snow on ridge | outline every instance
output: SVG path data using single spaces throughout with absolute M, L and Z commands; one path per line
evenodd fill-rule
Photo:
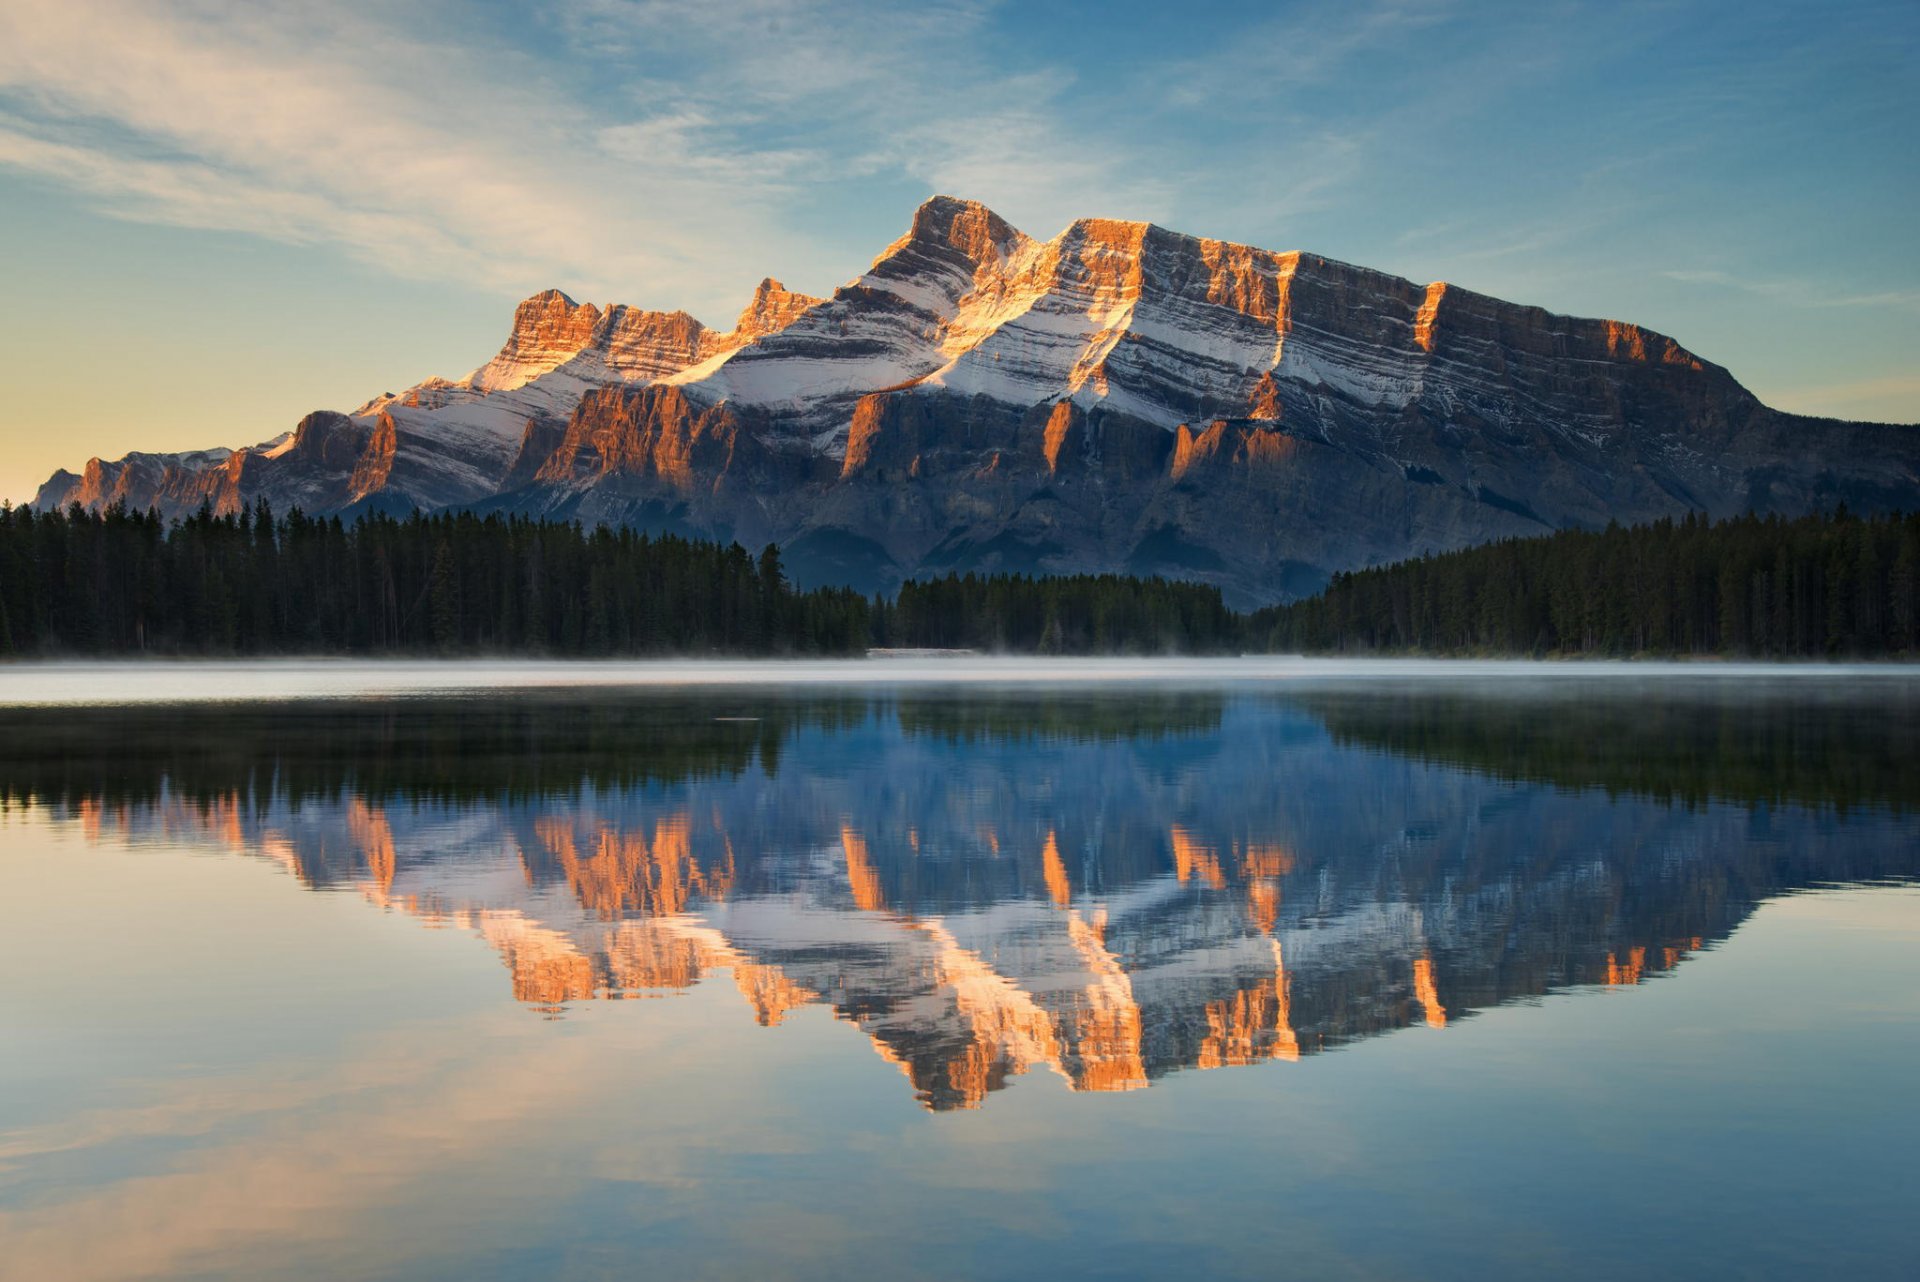
M 1438 284 L 1430 286 L 1309 254 L 1270 251 L 1114 219 L 1078 219 L 1046 242 L 1030 238 L 975 202 L 936 196 L 916 212 L 911 229 L 828 299 L 812 299 L 765 278 L 729 332 L 713 331 L 688 314 L 582 303 L 552 289 L 522 301 L 500 352 L 458 381 L 437 377 L 366 401 L 348 416 L 369 433 L 387 416 L 413 440 L 409 457 L 429 487 L 459 499 L 483 497 L 516 457 L 531 421 L 563 422 L 594 388 L 674 384 L 702 404 L 732 402 L 766 411 L 791 445 L 832 453 L 843 448 L 854 400 L 899 389 L 987 397 L 1020 408 L 1062 400 L 1106 407 L 1166 428 L 1208 417 L 1272 417 L 1278 401 L 1312 406 L 1330 395 L 1360 407 L 1402 408 L 1426 397 L 1442 405 L 1529 402 L 1537 390 L 1501 358 L 1506 326 L 1521 324 L 1542 337 L 1548 362 L 1606 364 L 1609 358 L 1676 364 L 1677 344 L 1636 327 L 1558 317 Z M 175 455 L 130 455 L 118 464 L 208 471 L 235 453 L 223 448 Z M 246 451 L 272 463 L 293 453 L 293 434 L 283 433 Z
M 514 342 L 458 384 L 432 379 L 400 398 L 437 398 L 448 425 L 491 422 L 502 435 L 519 435 L 500 416 L 453 410 L 462 388 L 479 401 L 509 395 L 516 415 L 564 417 L 593 386 L 671 383 L 703 403 L 731 401 L 794 416 L 814 435 L 819 413 L 843 414 L 852 398 L 909 385 L 1030 404 L 1067 396 L 1086 403 L 1103 401 L 1169 427 L 1188 418 L 1195 404 L 1216 403 L 1226 413 L 1251 397 L 1264 374 L 1326 388 L 1368 403 L 1404 403 L 1420 392 L 1418 351 L 1381 363 L 1376 352 L 1338 350 L 1305 325 L 1282 331 L 1257 306 L 1275 307 L 1306 264 L 1411 293 L 1421 288 L 1378 273 L 1296 253 L 1280 253 L 1169 232 L 1147 223 L 1081 218 L 1044 243 L 1012 229 L 998 240 L 981 234 L 959 246 L 955 229 L 994 217 L 975 203 L 937 196 L 916 213 L 914 227 L 836 293 L 735 344 L 715 333 L 678 369 L 644 371 L 608 357 L 592 337 L 625 316 L 647 318 L 642 324 L 700 325 L 684 315 L 580 304 L 552 291 L 526 301 L 517 314 L 581 344 L 570 356 L 530 340 L 526 360 L 513 356 Z M 1119 398 L 1116 377 L 1137 387 Z M 1256 305 L 1234 305 L 1233 288 Z

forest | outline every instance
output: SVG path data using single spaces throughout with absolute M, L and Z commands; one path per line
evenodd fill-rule
M 1510 540 L 1336 576 L 1317 597 L 1257 612 L 1247 621 L 1249 647 L 1279 651 L 1515 655 L 1713 655 L 1802 658 L 1912 654 L 1920 644 L 1915 585 L 1920 581 L 1920 514 L 1857 517 L 1842 509 L 1798 519 L 1746 516 L 1713 523 L 1700 516 Z
M 274 515 L 265 503 L 236 514 L 216 515 L 207 508 L 177 523 L 116 508 L 39 513 L 25 507 L 0 511 L 0 655 L 518 654 L 592 656 L 682 653 L 861 654 L 868 645 L 869 602 L 858 592 L 832 588 L 799 593 L 787 582 L 772 547 L 756 558 L 740 548 L 611 528 L 467 514 L 361 517 L 353 521 Z
M 0 656 L 349 654 L 356 655 L 516 654 L 573 657 L 679 654 L 846 655 L 877 646 L 964 648 L 1045 653 L 1224 652 L 1242 645 L 1244 619 L 1227 609 L 1213 586 L 1116 576 L 959 576 L 905 584 L 891 600 L 836 587 L 797 591 L 783 572 L 777 546 L 753 555 L 741 547 L 562 522 L 464 514 L 312 519 L 296 511 L 279 518 L 264 504 L 221 516 L 206 508 L 180 522 L 128 511 L 0 509 Z
M 1047 576 L 955 574 L 927 581 L 907 580 L 891 602 L 878 598 L 873 606 L 875 644 L 914 648 L 945 647 L 1041 654 L 1236 653 L 1245 647 L 1245 618 L 1227 608 L 1217 587 L 1188 582 L 1114 575 Z
M 850 655 L 875 647 L 950 648 L 1044 654 L 1289 652 L 1464 655 L 1734 655 L 1789 658 L 1910 655 L 1920 651 L 1920 515 L 1860 517 L 1843 510 L 1799 519 L 1745 517 L 1714 523 L 1701 517 L 1517 539 L 1335 576 L 1321 595 L 1244 615 L 1229 609 L 1213 585 L 1113 575 L 957 575 L 905 582 L 891 598 L 842 588 L 796 589 L 773 545 L 760 550 L 622 529 L 494 515 L 276 516 L 264 502 L 234 514 L 203 510 L 177 522 L 122 509 L 46 511 L 0 506 L 0 655 L 16 657 L 306 655 Z

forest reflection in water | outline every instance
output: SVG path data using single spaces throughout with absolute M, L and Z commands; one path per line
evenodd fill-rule
M 1727 936 L 1765 899 L 1809 887 L 1920 876 L 1920 703 L 1910 682 L 1831 683 L 1816 689 L 1689 681 L 1628 688 L 1560 682 L 1549 688 L 1377 684 L 1275 690 L 616 692 L 0 711 L 0 796 L 107 841 L 200 843 L 275 861 L 302 884 L 475 933 L 500 953 L 516 999 L 556 1017 L 578 1002 L 684 989 L 723 970 L 761 1025 L 818 1002 L 861 1032 L 932 1110 L 977 1107 L 1020 1074 L 1046 1069 L 1080 1092 L 1135 1090 L 1168 1073 L 1296 1057 L 1413 1024 L 1442 1027 L 1489 1007 L 1579 985 L 1630 985 L 1667 973 Z

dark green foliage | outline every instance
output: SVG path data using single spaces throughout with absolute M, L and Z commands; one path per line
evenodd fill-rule
M 82 707 L 0 706 L 0 803 L 155 805 L 170 797 L 208 807 L 242 795 L 328 803 L 356 796 L 372 802 L 421 801 L 452 803 L 573 799 L 584 785 L 602 791 L 739 775 L 755 764 L 776 774 L 784 749 L 802 734 L 831 740 L 853 730 L 897 725 L 903 734 L 957 745 L 1153 741 L 1217 731 L 1226 700 L 1218 691 L 1185 691 L 1127 695 L 1006 691 L 958 696 L 946 692 L 866 694 L 805 689 L 698 687 L 523 691 L 479 699 L 443 696 Z
M 150 513 L 0 509 L 0 653 L 14 656 L 515 653 L 577 656 L 675 653 L 838 654 L 863 652 L 869 642 L 869 604 L 860 594 L 835 588 L 796 593 L 781 575 L 777 550 L 769 546 L 757 560 L 739 547 L 552 522 L 460 515 L 313 519 L 297 511 L 278 519 L 265 506 L 219 517 L 207 509 L 169 526 Z
M 1714 523 L 1694 516 L 1637 527 L 1555 532 L 1338 576 L 1319 597 L 1258 612 L 1247 620 L 1249 647 L 1283 651 L 1463 654 L 1714 654 L 1788 658 L 1907 655 L 1920 651 L 1915 584 L 1920 575 L 1920 514 L 1858 518 L 1842 510 L 1799 519 L 1745 517 Z
M 1234 652 L 1241 649 L 1244 619 L 1225 607 L 1218 588 L 1185 582 L 1106 575 L 1043 577 L 968 574 L 903 584 L 895 602 L 876 611 L 876 635 L 890 646 L 962 648 L 1047 654 Z
M 840 589 L 794 590 L 772 545 L 755 557 L 742 548 L 611 528 L 473 514 L 315 519 L 296 511 L 279 519 L 264 505 L 234 515 L 199 514 L 169 525 L 153 514 L 0 508 L 0 656 L 347 654 L 851 654 L 872 645 L 1059 654 L 1284 651 L 1467 654 L 1731 654 L 1786 658 L 1920 653 L 1920 515 L 1859 518 L 1842 511 L 1796 520 L 1748 517 L 1713 524 L 1699 518 L 1520 539 L 1338 576 L 1321 596 L 1244 616 L 1227 609 L 1217 588 L 1153 577 L 968 575 L 905 583 L 893 601 Z
M 1920 690 L 1898 676 L 1809 688 L 1800 683 L 1689 682 L 1654 691 L 1610 683 L 1561 682 L 1529 697 L 1511 698 L 1480 691 L 1400 685 L 1364 690 L 1301 691 L 1293 700 L 1325 724 L 1335 742 L 1373 748 L 1516 782 L 1544 782 L 1570 791 L 1591 788 L 1696 808 L 1715 802 L 1751 806 L 1799 806 L 1842 813 L 1880 808 L 1911 812 L 1920 808 Z

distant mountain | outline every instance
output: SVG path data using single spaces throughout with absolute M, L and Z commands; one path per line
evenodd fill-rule
M 1875 716 L 1843 690 L 1818 700 L 1710 684 L 1668 689 L 1662 698 L 1536 700 L 1325 688 L 1284 698 L 1188 690 L 1156 697 L 775 696 L 714 691 L 653 697 L 597 690 L 528 700 L 0 710 L 0 794 L 72 824 L 76 840 L 218 847 L 273 861 L 302 883 L 477 935 L 498 951 L 514 998 L 544 1007 L 688 988 L 724 969 L 761 1025 L 817 1004 L 899 1070 L 928 1109 L 973 1109 L 1022 1074 L 1056 1073 L 1075 1092 L 1136 1090 L 1172 1073 L 1297 1058 L 1415 1025 L 1438 1026 L 1576 985 L 1632 985 L 1671 973 L 1739 927 L 1762 900 L 1808 887 L 1920 874 L 1914 822 L 1916 718 L 1909 688 L 1883 689 Z
M 1567 318 L 1438 283 L 1425 285 L 1325 259 L 1190 237 L 1142 223 L 1082 219 L 1041 243 L 977 203 L 936 196 L 863 275 L 820 300 L 764 280 L 731 331 L 715 332 L 684 313 L 583 305 L 554 290 L 522 302 L 501 353 L 459 382 L 435 378 L 347 413 L 317 412 L 261 447 L 96 461 L 48 480 L 36 505 L 127 503 L 175 514 L 267 500 L 317 513 L 459 507 L 617 523 L 782 547 L 797 580 L 875 588 L 946 570 L 1125 571 L 1178 575 L 1221 584 L 1236 605 L 1258 604 L 1316 589 L 1332 572 L 1513 535 L 1702 511 L 1802 513 L 1842 501 L 1862 510 L 1920 506 L 1920 428 L 1797 417 L 1767 408 L 1725 372 L 1662 336 L 1622 322 Z

